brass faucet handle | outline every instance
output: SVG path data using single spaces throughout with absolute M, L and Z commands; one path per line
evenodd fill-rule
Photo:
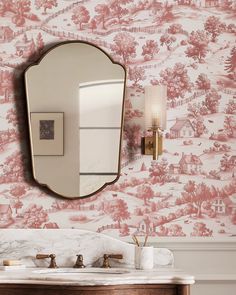
M 56 263 L 56 255 L 54 254 L 37 254 L 36 257 L 36 259 L 43 259 L 50 258 L 51 260 L 48 268 L 58 268 L 57 264 Z
M 49 255 L 51 254 L 37 254 L 36 257 L 36 259 L 41 259 L 50 258 Z
M 121 254 L 109 254 L 108 257 L 110 258 L 119 259 L 123 259 L 123 255 Z
M 77 268 L 85 268 L 85 265 L 83 263 L 83 255 L 80 254 L 75 256 L 77 256 L 77 259 L 75 265 L 72 267 Z
M 123 259 L 123 255 L 121 254 L 104 254 L 103 258 L 104 258 L 102 266 L 102 268 L 109 268 L 111 267 L 109 262 L 109 258 L 119 259 Z

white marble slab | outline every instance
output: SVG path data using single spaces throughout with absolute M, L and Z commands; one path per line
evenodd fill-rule
M 8 272 L 0 271 L 0 284 L 8 283 L 13 284 L 36 284 L 59 285 L 89 286 L 104 285 L 111 285 L 134 284 L 194 284 L 194 277 L 183 272 L 179 270 L 167 268 L 162 268 L 160 269 L 149 270 L 141 271 L 143 270 L 126 269 L 125 268 L 126 272 L 121 274 L 117 272 L 111 273 L 108 272 L 104 273 L 87 273 L 82 271 L 75 273 L 36 273 L 34 269 L 29 269 L 18 271 L 14 271 Z
M 134 267 L 134 263 L 135 245 L 127 243 L 102 234 L 93 232 L 76 229 L 52 229 L 48 230 L 40 229 L 33 230 L 27 229 L 0 229 L 0 264 L 3 259 L 21 259 L 25 265 L 33 267 L 47 267 L 49 263 L 49 259 L 43 260 L 36 260 L 35 255 L 39 253 L 47 254 L 56 253 L 56 260 L 59 267 L 71 267 L 75 264 L 77 254 L 82 254 L 84 258 L 84 264 L 87 266 L 101 266 L 103 254 L 123 254 L 123 259 L 119 260 L 111 259 L 111 266 L 124 267 Z M 169 250 L 164 248 L 154 248 L 154 268 L 161 267 L 173 267 L 174 263 L 173 253 Z

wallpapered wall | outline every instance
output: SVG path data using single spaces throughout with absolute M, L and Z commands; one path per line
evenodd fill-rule
M 63 1 L 27 0 L 0 0 L 0 137 L 0 228 L 78 228 L 96 231 L 123 238 L 133 233 L 140 235 L 150 234 L 154 236 L 202 236 L 225 237 L 236 235 L 236 57 L 236 1 L 218 0 L 211 1 L 193 0 L 184 1 L 128 0 Z M 54 44 L 66 40 L 86 40 L 98 45 L 111 55 L 113 59 L 124 64 L 128 72 L 124 134 L 122 154 L 122 174 L 118 182 L 91 198 L 71 201 L 57 198 L 51 194 L 40 189 L 32 180 L 29 172 L 28 135 L 24 124 L 26 117 L 22 76 L 23 70 L 38 58 L 44 50 Z M 168 84 L 168 121 L 164 144 L 164 153 L 156 163 L 149 156 L 140 156 L 140 139 L 142 135 L 144 95 L 143 86 L 157 83 Z

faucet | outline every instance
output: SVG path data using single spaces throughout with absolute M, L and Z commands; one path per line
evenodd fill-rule
M 58 268 L 57 264 L 56 263 L 56 255 L 54 254 L 37 254 L 36 257 L 36 259 L 41 259 L 50 258 L 51 260 L 49 265 L 48 268 Z
M 80 255 L 76 255 L 77 257 L 76 263 L 74 264 L 73 268 L 85 268 L 85 265 L 83 263 L 83 255 L 79 254 Z
M 51 260 L 49 265 L 48 268 L 58 268 L 57 264 L 56 263 L 56 255 L 54 254 L 37 254 L 36 257 L 36 259 L 43 259 L 50 258 Z M 123 255 L 121 254 L 104 254 L 103 257 L 103 263 L 101 267 L 104 268 L 111 268 L 109 261 L 109 258 L 119 259 L 123 259 Z M 79 254 L 78 256 L 77 254 L 77 258 L 76 262 L 73 267 L 76 268 L 84 268 L 85 266 L 83 263 L 83 255 Z
M 111 268 L 109 261 L 109 258 L 122 259 L 123 259 L 123 255 L 121 254 L 104 254 L 103 259 L 104 259 L 103 261 L 102 268 Z

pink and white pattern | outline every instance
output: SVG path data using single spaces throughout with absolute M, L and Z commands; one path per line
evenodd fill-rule
M 36 0 L 0 0 L 0 159 L 0 228 L 78 228 L 96 231 L 123 238 L 133 233 L 140 235 L 190 237 L 200 236 L 227 237 L 236 235 L 236 33 L 236 1 L 217 0 L 213 1 L 191 0 L 186 1 L 126 0 L 70 0 L 54 1 Z M 26 128 L 26 115 L 22 76 L 23 70 L 31 63 L 38 59 L 42 52 L 54 44 L 67 40 L 83 40 L 91 42 L 101 47 L 115 59 L 126 66 L 128 74 L 125 121 L 122 155 L 122 174 L 118 182 L 91 198 L 71 201 L 57 198 L 36 185 L 31 179 L 28 134 Z M 164 144 L 164 153 L 157 162 L 153 162 L 150 157 L 140 155 L 140 137 L 144 134 L 143 125 L 144 85 L 167 84 L 168 90 L 168 121 Z

